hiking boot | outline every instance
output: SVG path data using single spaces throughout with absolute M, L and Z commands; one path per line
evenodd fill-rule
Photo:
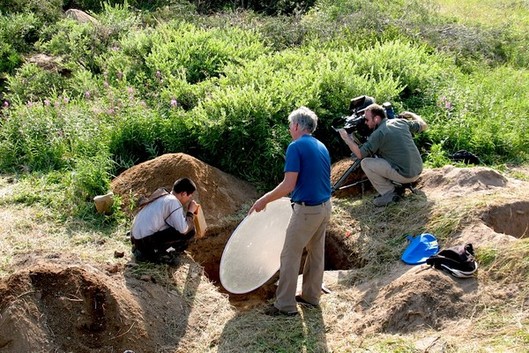
M 314 304 L 307 301 L 300 296 L 302 295 L 296 295 L 295 299 L 297 300 L 295 301 L 301 305 L 311 308 L 316 308 L 320 305 L 316 304 Z
M 385 206 L 393 202 L 394 202 L 398 201 L 399 197 L 399 195 L 393 190 L 392 190 L 374 199 L 373 202 L 375 206 L 380 207 Z
M 298 315 L 298 314 L 297 310 L 291 312 L 283 311 L 275 307 L 276 306 L 272 304 L 264 310 L 264 314 L 270 316 L 285 316 L 292 317 Z
M 132 253 L 134 257 L 136 262 L 144 262 L 148 261 L 147 257 L 139 250 L 137 248 L 133 248 Z
M 180 264 L 180 260 L 178 254 L 175 254 L 177 253 L 173 251 L 159 256 L 156 260 L 157 263 L 166 264 L 172 266 L 177 266 Z

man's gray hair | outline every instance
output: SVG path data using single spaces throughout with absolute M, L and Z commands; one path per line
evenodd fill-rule
M 316 130 L 318 119 L 317 115 L 311 110 L 305 106 L 301 106 L 301 107 L 291 112 L 288 119 L 290 123 L 298 124 L 301 129 L 308 131 L 312 133 Z

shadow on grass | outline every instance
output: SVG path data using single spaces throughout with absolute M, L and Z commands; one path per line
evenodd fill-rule
M 218 353 L 269 352 L 277 352 L 292 353 L 307 352 L 322 353 L 329 352 L 325 335 L 326 329 L 321 310 L 320 308 L 306 308 L 299 305 L 299 315 L 292 317 L 271 317 L 264 314 L 262 310 L 253 310 L 249 312 L 241 312 L 228 322 L 226 324 L 218 342 Z M 241 332 L 246 333 L 241 336 Z

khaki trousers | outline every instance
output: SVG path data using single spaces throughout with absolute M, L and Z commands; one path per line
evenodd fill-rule
M 276 294 L 275 307 L 283 311 L 292 312 L 297 310 L 295 297 L 300 266 L 304 247 L 308 251 L 303 269 L 302 295 L 305 300 L 315 304 L 319 303 L 323 278 L 324 267 L 325 237 L 326 229 L 330 219 L 332 208 L 330 200 L 320 205 L 314 206 L 306 206 L 299 204 L 292 204 L 293 212 L 287 229 L 285 242 L 281 253 L 279 282 Z
M 362 169 L 373 186 L 381 196 L 389 192 L 394 191 L 395 185 L 391 182 L 394 181 L 402 184 L 415 182 L 419 176 L 409 178 L 401 175 L 394 169 L 391 166 L 384 158 L 365 158 L 361 160 L 361 165 Z

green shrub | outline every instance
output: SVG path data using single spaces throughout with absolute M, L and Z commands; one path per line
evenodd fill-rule
M 494 164 L 501 160 L 518 161 L 526 159 L 529 146 L 529 139 L 525 133 L 529 123 L 526 119 L 518 119 L 526 115 L 529 105 L 527 101 L 521 98 L 529 91 L 528 79 L 529 72 L 503 67 L 492 70 L 488 68 L 484 68 L 471 75 L 463 75 L 455 76 L 455 80 L 448 82 L 448 87 L 439 91 L 439 108 L 432 117 L 428 133 L 434 142 L 442 144 L 444 149 L 452 153 L 460 149 L 464 149 L 478 155 L 482 161 L 488 164 Z
M 80 202 L 90 202 L 94 196 L 105 194 L 108 192 L 112 176 L 111 171 L 115 168 L 107 151 L 103 149 L 89 158 L 79 158 L 75 160 L 75 165 L 72 172 L 67 174 L 68 181 L 71 188 L 71 197 Z
M 247 60 L 252 60 L 267 52 L 258 36 L 250 31 L 244 31 L 235 27 L 230 29 L 213 29 L 205 30 L 188 23 L 171 23 L 160 26 L 153 35 L 153 44 L 152 51 L 146 59 L 146 63 L 154 72 L 158 71 L 165 77 L 184 75 L 186 81 L 193 84 L 214 77 L 219 77 L 225 66 L 231 63 L 241 63 Z
M 110 134 L 109 143 L 109 150 L 116 165 L 116 174 L 134 165 L 163 154 L 164 150 L 160 133 L 163 129 L 163 119 L 154 112 L 141 106 L 121 109 L 119 112 L 120 118 L 114 121 Z
M 91 71 L 79 67 L 71 73 L 71 77 L 68 79 L 67 84 L 63 90 L 64 94 L 80 101 L 93 101 L 105 94 L 103 83 L 100 77 L 93 74 Z
M 9 90 L 5 97 L 14 102 L 34 102 L 43 101 L 47 98 L 56 96 L 63 91 L 65 84 L 65 78 L 61 74 L 54 70 L 50 71 L 42 68 L 32 63 L 26 63 L 21 67 L 12 75 L 7 75 L 7 85 Z
M 103 73 L 104 85 L 114 87 L 133 87 L 139 97 L 141 97 L 152 106 L 152 100 L 158 100 L 160 90 L 165 86 L 164 80 L 160 74 L 148 67 L 146 63 L 146 58 L 150 53 L 153 43 L 153 29 L 147 28 L 147 29 L 130 32 L 119 39 L 111 50 L 98 57 L 97 61 Z
M 223 30 L 205 30 L 188 23 L 171 22 L 155 29 L 149 28 L 131 34 L 122 38 L 117 47 L 98 60 L 105 73 L 107 81 L 110 85 L 132 85 L 151 106 L 166 109 L 170 101 L 174 99 L 186 110 L 193 108 L 204 94 L 205 87 L 212 86 L 207 81 L 222 74 L 225 66 L 231 63 L 241 63 L 247 60 L 251 60 L 263 54 L 266 50 L 255 34 L 234 28 Z
M 13 73 L 15 68 L 19 67 L 22 63 L 23 59 L 23 54 L 28 53 L 31 49 L 32 44 L 38 39 L 38 31 L 41 25 L 37 17 L 31 13 L 4 15 L 0 14 L 0 73 Z
M 56 23 L 43 29 L 40 40 L 36 45 L 37 50 L 55 57 L 60 57 L 65 64 L 75 65 L 79 65 L 94 72 L 100 72 L 96 63 L 96 57 L 106 50 L 106 48 L 98 36 L 94 25 L 90 23 L 80 23 L 71 19 L 64 19 Z
M 0 73 L 9 73 L 13 72 L 15 68 L 19 66 L 22 62 L 22 56 L 9 44 L 3 41 L 0 44 Z
M 63 167 L 65 162 L 62 157 L 64 156 L 66 147 L 63 141 L 63 126 L 57 123 L 57 117 L 52 108 L 40 105 L 21 107 L 15 111 L 13 113 L 4 124 L 2 129 L 4 142 L 0 146 L 0 154 L 3 165 L 2 170 L 11 169 L 18 169 L 28 171 L 38 170 L 45 171 L 49 171 L 59 169 Z
M 37 0 L 3 0 L 0 3 L 0 13 L 9 14 L 31 14 L 44 21 L 45 22 L 50 23 L 56 21 L 61 17 L 63 0 L 49 0 L 45 1 Z
M 75 66 L 80 66 L 93 72 L 99 74 L 101 71 L 100 67 L 101 61 L 98 57 L 102 56 L 110 50 L 117 50 L 114 44 L 120 37 L 137 28 L 140 22 L 138 15 L 124 7 L 119 5 L 113 6 L 103 4 L 104 11 L 97 16 L 97 23 L 81 23 L 72 19 L 68 18 L 63 19 L 43 29 L 39 41 L 36 45 L 37 50 L 60 58 L 67 64 Z
M 198 105 L 200 101 L 206 97 L 214 88 L 215 83 L 214 80 L 209 80 L 194 84 L 190 84 L 183 78 L 173 76 L 165 79 L 164 86 L 158 93 L 156 97 L 152 97 L 152 102 L 158 110 L 164 111 L 171 110 L 176 106 L 185 110 L 190 110 Z
M 265 16 L 259 19 L 260 24 L 257 29 L 267 46 L 277 51 L 283 50 L 302 45 L 306 39 L 307 31 L 306 25 L 302 21 L 302 16 L 280 16 L 269 17 Z
M 2 171 L 39 171 L 43 172 L 74 168 L 74 161 L 79 158 L 90 158 L 105 149 L 106 141 L 101 135 L 97 124 L 91 119 L 87 108 L 69 101 L 66 97 L 58 97 L 50 101 L 15 106 L 9 109 L 8 114 L 2 123 L 0 149 L 0 163 Z
M 161 124 L 160 137 L 162 139 L 163 153 L 168 153 L 181 152 L 190 154 L 196 156 L 200 155 L 198 139 L 199 126 L 198 121 L 194 118 L 192 114 L 187 114 L 184 110 L 177 107 L 171 107 L 166 114 L 166 118 L 162 120 Z
M 38 32 L 42 24 L 36 15 L 32 13 L 19 13 L 21 14 L 1 15 L 0 13 L 0 39 L 5 44 L 9 44 L 12 48 L 18 52 L 23 53 L 29 52 L 31 50 L 32 46 L 38 38 Z
M 426 165 L 431 168 L 437 168 L 442 167 L 445 165 L 450 164 L 450 159 L 449 159 L 446 151 L 441 144 L 435 144 L 431 146 L 428 154 L 425 159 L 426 161 Z
M 98 23 L 95 27 L 97 31 L 98 37 L 102 38 L 103 42 L 111 45 L 113 41 L 118 39 L 125 34 L 139 29 L 141 25 L 141 19 L 139 13 L 127 5 L 127 1 L 126 0 L 122 6 L 119 2 L 115 2 L 113 6 L 110 2 L 102 2 L 102 11 L 96 15 Z

